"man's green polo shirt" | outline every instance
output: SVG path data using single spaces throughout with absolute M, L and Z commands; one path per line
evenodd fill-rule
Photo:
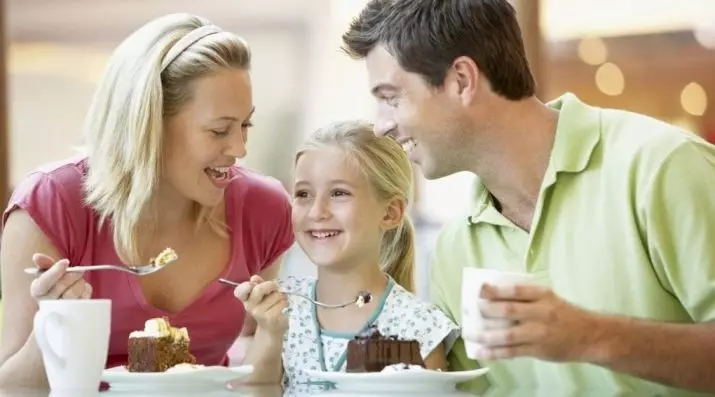
M 441 230 L 431 267 L 432 299 L 459 324 L 461 318 L 461 276 L 463 267 L 488 268 L 529 273 L 565 300 L 592 311 L 670 322 L 703 322 L 715 319 L 715 147 L 694 135 L 651 118 L 623 111 L 587 106 L 570 93 L 548 105 L 560 111 L 554 146 L 539 196 L 530 234 L 518 228 L 495 209 L 487 191 L 478 183 L 473 209 Z M 491 369 L 488 376 L 466 385 L 468 389 L 479 391 L 489 386 L 536 385 L 541 387 L 597 389 L 604 392 L 633 391 L 647 395 L 683 395 L 687 393 L 587 364 L 557 364 L 528 358 L 478 363 L 466 357 L 463 342 L 459 339 L 449 357 L 451 370 L 463 370 L 486 366 Z

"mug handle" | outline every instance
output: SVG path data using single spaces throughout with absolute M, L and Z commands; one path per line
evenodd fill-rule
M 41 311 L 41 310 L 36 313 L 33 326 L 37 343 L 41 350 L 41 352 L 45 354 L 47 358 L 61 368 L 65 368 L 66 360 L 60 356 L 52 346 L 47 337 L 47 333 L 46 331 L 50 321 L 54 322 L 59 326 L 55 329 L 60 329 L 60 332 L 65 332 L 62 330 L 63 317 L 59 313 L 50 311 Z

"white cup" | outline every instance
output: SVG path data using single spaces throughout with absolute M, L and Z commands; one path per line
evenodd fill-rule
M 475 335 L 489 328 L 493 329 L 498 328 L 507 328 L 513 325 L 513 322 L 509 320 L 489 320 L 489 327 L 486 326 L 486 321 L 482 316 L 479 307 L 479 302 L 483 300 L 479 297 L 481 292 L 482 287 L 485 283 L 497 286 L 511 286 L 517 284 L 535 284 L 534 280 L 529 274 L 477 268 L 465 267 L 463 271 L 462 281 L 461 314 L 462 319 L 461 323 L 462 333 L 466 335 Z M 475 342 L 464 340 L 465 348 L 467 357 L 471 359 L 478 359 L 477 355 L 482 346 Z
M 52 390 L 71 390 L 98 391 L 102 373 L 105 367 L 108 353 L 111 317 L 111 300 L 59 300 L 43 300 L 39 302 L 39 309 L 34 318 L 34 333 L 41 352 L 49 384 Z

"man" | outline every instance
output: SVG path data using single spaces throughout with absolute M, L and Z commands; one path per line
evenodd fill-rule
M 438 240 L 432 269 L 433 299 L 455 320 L 460 321 L 461 274 L 464 266 L 529 272 L 541 285 L 500 288 L 489 286 L 474 292 L 486 300 L 478 307 L 485 317 L 516 320 L 515 326 L 462 336 L 483 345 L 477 361 L 467 359 L 461 339 L 450 354 L 451 371 L 490 366 L 489 375 L 467 385 L 476 392 L 488 385 L 589 388 L 606 393 L 633 391 L 640 395 L 684 395 L 715 391 L 715 283 L 715 148 L 696 136 L 642 115 L 588 106 L 569 93 L 545 105 L 534 96 L 534 84 L 513 9 L 506 0 L 371 0 L 343 37 L 344 49 L 354 57 L 366 60 L 371 89 L 379 104 L 375 133 L 396 138 L 429 180 L 468 170 L 478 176 L 477 198 L 466 214 L 445 227 Z

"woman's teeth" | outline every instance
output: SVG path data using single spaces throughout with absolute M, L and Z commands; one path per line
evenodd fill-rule
M 207 167 L 204 171 L 211 177 L 215 179 L 223 179 L 228 177 L 228 174 L 230 167 Z
M 405 152 L 409 154 L 412 150 L 416 147 L 417 143 L 415 140 L 411 139 L 409 139 L 401 144 L 402 147 Z

